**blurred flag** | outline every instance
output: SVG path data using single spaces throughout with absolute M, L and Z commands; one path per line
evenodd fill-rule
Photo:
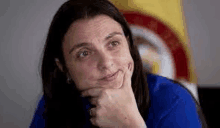
M 110 0 L 124 15 L 131 27 L 132 32 L 134 36 L 134 41 L 137 45 L 143 61 L 145 69 L 157 74 L 173 79 L 178 80 L 186 80 L 191 83 L 197 83 L 197 78 L 196 76 L 194 62 L 187 33 L 181 0 Z

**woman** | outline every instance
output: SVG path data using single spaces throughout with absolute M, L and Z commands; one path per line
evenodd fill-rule
M 50 27 L 45 46 L 41 71 L 44 95 L 39 103 L 38 107 L 30 127 L 45 128 L 98 127 L 129 127 L 136 128 L 166 127 L 200 127 L 205 125 L 200 123 L 205 122 L 198 104 L 188 91 L 184 87 L 165 78 L 158 76 L 144 73 L 140 56 L 137 49 L 134 45 L 131 33 L 127 23 L 122 15 L 115 6 L 107 0 L 69 0 L 62 5 L 54 17 Z

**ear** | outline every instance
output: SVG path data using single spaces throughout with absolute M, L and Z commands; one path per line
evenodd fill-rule
M 63 72 L 63 67 L 58 58 L 55 58 L 56 65 L 57 65 L 59 69 Z

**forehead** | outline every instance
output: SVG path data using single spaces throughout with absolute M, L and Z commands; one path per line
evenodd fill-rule
M 110 33 L 115 32 L 120 32 L 124 34 L 121 26 L 118 22 L 108 16 L 104 15 L 99 15 L 92 18 L 86 19 L 82 19 L 78 20 L 73 23 L 72 24 L 66 34 L 64 38 L 64 41 L 75 41 L 80 39 L 83 40 L 89 40 L 95 37 L 103 38 Z

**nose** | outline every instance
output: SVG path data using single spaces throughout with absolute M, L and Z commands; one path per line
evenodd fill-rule
M 98 65 L 97 65 L 99 70 L 103 71 L 104 70 L 111 70 L 111 69 L 113 66 L 113 59 L 111 55 L 112 54 L 110 54 L 105 51 L 104 51 L 100 53 L 99 52 L 98 59 Z

